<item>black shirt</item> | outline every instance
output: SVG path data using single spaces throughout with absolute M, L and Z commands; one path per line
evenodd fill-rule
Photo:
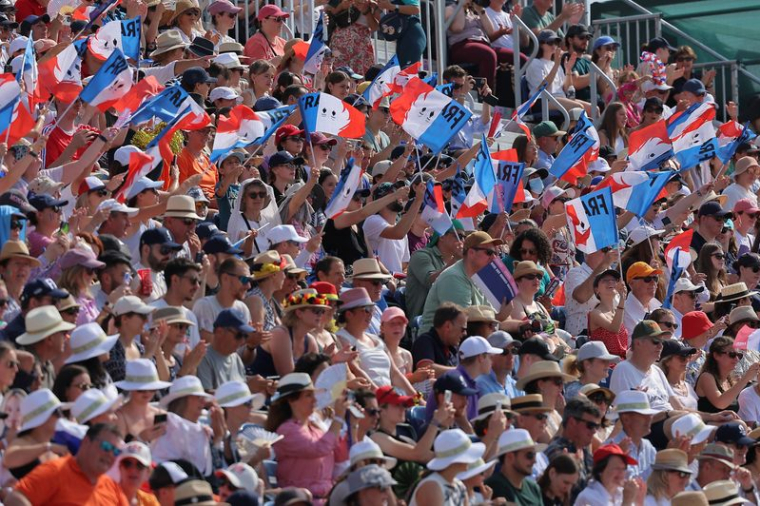
M 436 332 L 435 328 L 431 328 L 430 331 L 420 335 L 415 341 L 412 347 L 413 363 L 415 370 L 420 361 L 425 359 L 432 360 L 434 364 L 453 367 L 457 366 L 457 349 L 454 347 L 446 346 Z

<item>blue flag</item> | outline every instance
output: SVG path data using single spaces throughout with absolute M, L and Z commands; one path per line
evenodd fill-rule
M 252 145 L 264 145 L 270 137 L 275 134 L 277 129 L 289 118 L 291 113 L 295 110 L 295 105 L 278 108 L 267 112 L 268 113 L 274 113 L 265 119 L 263 115 L 267 113 L 256 113 L 265 125 L 266 129 L 263 135 L 249 144 Z
M 304 65 L 304 71 L 312 74 L 316 74 L 320 67 L 325 53 L 329 48 L 325 43 L 324 38 L 324 29 L 323 16 L 320 17 L 309 42 L 309 47 Z
M 438 82 L 438 73 L 436 72 L 432 72 L 431 74 L 423 79 L 423 81 L 427 84 L 431 86 L 436 87 Z
M 559 179 L 568 171 L 585 155 L 587 151 L 593 147 L 595 140 L 589 136 L 584 132 L 578 132 L 573 137 L 557 156 L 549 171 L 552 175 Z
M 453 97 L 453 93 L 454 85 L 453 83 L 448 83 L 450 84 L 445 84 L 437 86 L 435 86 L 435 89 L 440 92 L 449 97 Z
M 716 154 L 723 164 L 727 164 L 735 154 L 739 146 L 744 143 L 748 143 L 757 136 L 749 129 L 749 122 L 747 122 L 742 130 L 741 134 L 738 138 L 724 146 L 719 147 Z
M 606 247 L 616 245 L 618 241 L 617 219 L 610 186 L 600 189 L 569 201 L 564 204 L 568 227 L 571 231 L 576 248 L 586 254 L 592 253 Z
M 668 309 L 672 308 L 672 300 L 676 284 L 684 271 L 684 268 L 680 265 L 679 256 L 690 253 L 683 253 L 680 248 L 676 247 L 674 251 L 673 261 L 672 263 L 670 276 L 666 296 L 661 308 Z
M 97 106 L 103 103 L 120 98 L 128 91 L 132 84 L 132 76 L 129 65 L 124 55 L 119 49 L 115 49 L 112 53 L 86 85 L 80 94 L 79 98 L 83 101 L 93 106 Z
M 626 206 L 626 209 L 640 217 L 644 216 L 669 180 L 675 175 L 675 171 L 667 171 L 663 172 L 648 172 L 649 180 L 631 187 L 631 195 Z
M 490 212 L 495 213 L 505 212 L 510 212 L 521 181 L 525 164 L 521 162 L 507 161 L 498 161 L 498 165 L 496 169 L 496 183 L 490 208 Z
M 130 120 L 131 124 L 139 124 L 150 120 L 155 117 L 163 121 L 168 122 L 175 118 L 180 111 L 180 108 L 184 106 L 184 101 L 188 97 L 188 93 L 178 85 L 166 88 L 158 94 L 144 101 L 142 105 L 135 112 Z

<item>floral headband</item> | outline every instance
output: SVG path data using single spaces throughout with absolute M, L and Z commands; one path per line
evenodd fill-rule
M 319 305 L 328 306 L 329 304 L 328 299 L 323 296 L 319 294 L 309 293 L 305 293 L 303 294 L 295 294 L 290 296 L 287 300 L 287 306 L 304 305 Z
M 268 263 L 254 264 L 253 269 L 256 277 L 260 277 L 266 275 L 282 271 L 286 267 L 286 262 L 284 258 L 280 258 L 279 263 L 272 262 Z

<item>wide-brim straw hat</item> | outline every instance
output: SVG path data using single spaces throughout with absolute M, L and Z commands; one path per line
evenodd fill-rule
M 213 396 L 205 392 L 201 382 L 196 376 L 189 375 L 178 378 L 173 382 L 172 382 L 167 395 L 161 398 L 159 405 L 165 408 L 172 402 L 177 399 L 190 396 L 202 397 L 206 399 L 213 399 Z
M 510 410 L 511 405 L 509 397 L 502 393 L 497 392 L 493 393 L 487 394 L 478 399 L 477 407 L 478 415 L 471 419 L 473 422 L 485 419 L 496 411 L 497 405 L 501 404 L 501 411 L 506 415 L 517 414 Z
M 76 326 L 63 320 L 58 310 L 55 306 L 42 306 L 31 310 L 25 317 L 26 332 L 22 334 L 16 339 L 16 343 L 20 345 L 30 345 L 39 342 L 56 333 L 73 330 Z
M 185 195 L 175 195 L 168 198 L 167 208 L 162 217 L 190 218 L 196 220 L 201 220 L 202 218 L 196 214 L 195 207 L 195 202 L 192 197 Z
M 712 506 L 731 506 L 741 504 L 752 504 L 750 501 L 739 496 L 738 485 L 732 480 L 719 480 L 706 485 L 702 490 L 706 497 L 708 502 Z
M 522 261 L 516 263 L 514 268 L 513 277 L 516 280 L 523 276 L 527 275 L 532 274 L 543 276 L 543 271 L 532 261 Z
M 278 384 L 276 393 L 272 397 L 272 402 L 278 401 L 305 390 L 316 390 L 309 375 L 305 373 L 290 373 L 281 378 Z
M 150 57 L 154 59 L 155 57 L 173 50 L 181 48 L 185 49 L 190 45 L 184 42 L 176 30 L 169 30 L 162 33 L 156 38 L 156 49 L 150 53 Z
M 184 12 L 193 8 L 197 9 L 202 13 L 200 6 L 197 1 L 193 0 L 178 0 L 176 3 L 175 9 L 169 20 L 168 24 L 172 23 Z
M 525 385 L 535 380 L 540 379 L 556 377 L 560 378 L 567 383 L 576 379 L 572 376 L 562 372 L 558 363 L 553 361 L 539 361 L 532 364 L 527 375 L 517 381 L 516 388 L 520 390 L 524 389 Z
M 0 262 L 14 258 L 20 258 L 31 261 L 37 268 L 42 264 L 38 259 L 30 255 L 30 253 L 25 243 L 21 241 L 12 240 L 8 240 L 3 246 L 0 252 Z
M 661 470 L 685 472 L 685 473 L 692 474 L 692 470 L 688 467 L 688 456 L 683 450 L 677 449 L 666 449 L 658 452 L 657 451 L 655 463 L 650 467 L 654 470 Z
M 553 411 L 553 408 L 545 405 L 541 394 L 530 394 L 522 396 L 511 398 L 511 410 L 519 414 L 528 413 L 547 413 Z
M 738 282 L 721 288 L 721 290 L 715 301 L 717 303 L 723 303 L 735 301 L 758 294 L 759 292 L 755 290 L 749 290 L 744 282 Z
M 371 258 L 367 258 L 363 259 L 359 259 L 352 264 L 353 269 L 350 279 L 372 279 L 389 280 L 392 276 L 384 272 L 383 271 L 377 259 Z

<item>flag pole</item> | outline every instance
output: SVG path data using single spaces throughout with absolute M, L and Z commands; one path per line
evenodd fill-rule
M 80 99 L 78 97 L 68 105 L 64 111 L 60 116 L 57 115 L 50 132 L 51 133 L 57 128 L 60 121 L 70 110 L 73 106 L 76 101 Z
M 258 145 L 251 155 L 242 162 L 242 165 L 244 165 L 249 161 L 256 156 L 263 146 L 263 143 L 262 145 Z
M 421 173 L 423 169 L 420 164 L 420 155 L 418 147 L 416 141 L 413 141 L 414 145 L 414 148 L 417 156 L 416 159 L 416 163 L 418 168 L 418 172 L 420 172 Z

